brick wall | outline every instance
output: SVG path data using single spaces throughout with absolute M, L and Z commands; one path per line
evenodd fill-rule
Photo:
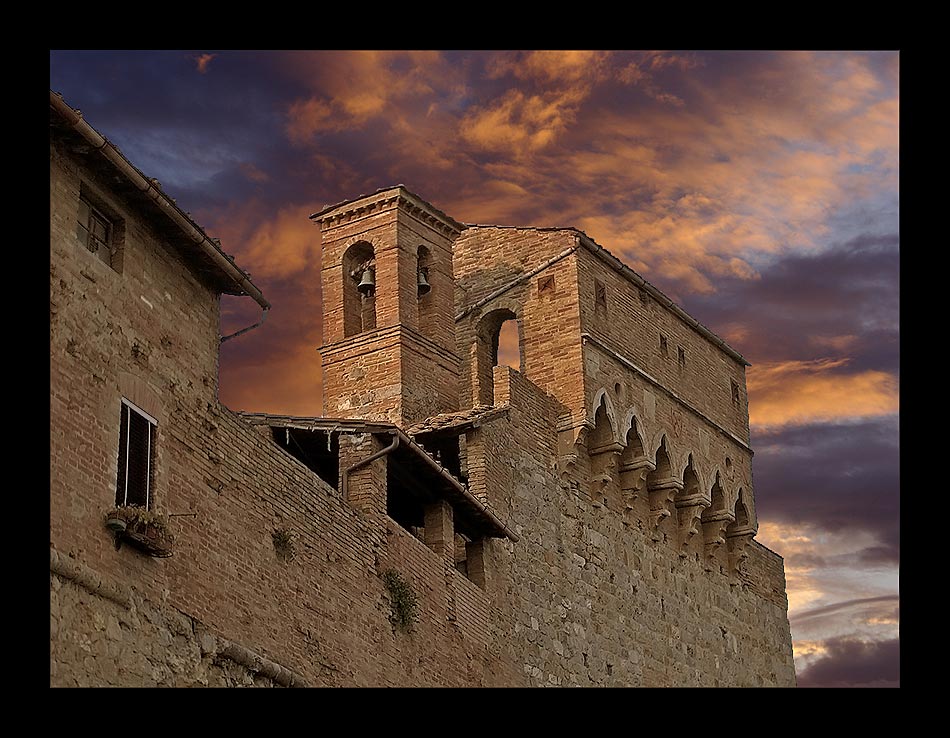
M 456 323 L 457 353 L 460 358 L 460 403 L 471 407 L 477 373 L 476 360 L 478 331 L 485 317 L 497 310 L 506 310 L 516 315 L 521 331 L 524 374 L 571 409 L 583 406 L 583 386 L 577 379 L 581 361 L 580 325 L 576 268 L 571 257 L 565 257 L 545 269 L 541 274 L 525 279 L 464 317 Z M 460 313 L 488 298 L 495 292 L 575 246 L 575 233 L 570 231 L 471 226 L 455 241 L 456 312 Z M 541 277 L 554 280 L 542 291 L 539 287 Z
M 510 683 L 510 674 L 492 655 L 498 647 L 485 641 L 487 596 L 424 546 L 403 556 L 403 540 L 386 517 L 364 515 L 271 440 L 268 432 L 247 425 L 216 401 L 216 378 L 218 339 L 217 298 L 126 202 L 113 202 L 128 225 L 123 273 L 114 272 L 76 242 L 75 221 L 80 180 L 95 184 L 95 178 L 56 148 L 51 148 L 51 484 L 50 543 L 54 550 L 130 587 L 150 607 L 168 606 L 186 615 L 209 633 L 240 644 L 319 685 L 445 685 Z M 150 558 L 126 546 L 117 551 L 103 523 L 104 514 L 114 504 L 120 399 L 134 395 L 158 421 L 156 437 L 155 507 L 173 516 L 174 555 L 167 559 Z M 412 634 L 393 631 L 388 596 L 380 575 L 385 566 L 405 567 L 414 587 L 429 604 L 454 602 L 455 621 L 446 620 L 447 603 L 424 608 Z M 63 676 L 80 672 L 77 649 L 51 636 L 51 658 Z M 95 626 L 111 606 L 70 600 L 61 609 L 90 607 L 91 615 L 75 619 L 69 643 Z M 278 558 L 271 536 L 277 528 L 290 531 L 296 556 L 289 561 Z M 145 630 L 126 637 L 140 640 L 133 650 L 151 654 L 155 632 Z M 89 683 L 111 683 L 98 666 L 89 675 Z M 176 683 L 171 672 L 157 682 Z

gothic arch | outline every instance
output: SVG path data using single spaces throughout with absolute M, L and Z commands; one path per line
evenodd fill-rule
M 620 426 L 620 439 L 625 448 L 623 456 L 631 460 L 636 458 L 647 457 L 644 428 L 642 422 L 637 415 L 635 408 L 628 409 Z
M 659 432 L 660 437 L 656 446 L 651 455 L 651 460 L 656 464 L 655 469 L 651 473 L 651 477 L 655 475 L 658 478 L 668 478 L 670 477 L 679 479 L 676 474 L 671 447 L 667 434 L 664 430 Z
M 734 502 L 732 508 L 735 519 L 733 523 L 728 527 L 727 532 L 733 532 L 737 530 L 746 530 L 757 531 L 758 526 L 753 503 L 751 495 L 745 493 L 746 487 L 740 486 L 737 490 Z
M 681 465 L 676 462 L 680 455 L 670 440 L 670 434 L 666 428 L 660 426 L 654 431 L 653 438 L 648 447 L 653 451 L 648 453 L 649 458 L 659 466 L 657 455 L 661 447 L 665 447 L 665 452 L 668 458 L 670 469 L 669 475 L 681 480 L 681 474 L 677 476 L 677 471 L 681 466 L 685 468 L 685 464 Z
M 608 422 L 611 436 L 610 442 L 623 442 L 619 437 L 617 422 L 617 416 L 611 399 L 609 394 L 605 388 L 600 388 L 595 394 L 589 418 L 590 425 L 595 429 L 597 425 L 597 414 L 602 405 Z
M 708 498 L 703 482 L 700 471 L 695 461 L 693 454 L 689 453 L 687 458 L 687 462 L 680 476 L 683 482 L 684 486 L 679 496 L 686 497 L 699 497 Z
M 731 515 L 731 501 L 723 483 L 721 475 L 717 472 L 709 489 L 710 505 L 704 513 L 704 519 L 710 519 L 714 516 L 724 516 Z

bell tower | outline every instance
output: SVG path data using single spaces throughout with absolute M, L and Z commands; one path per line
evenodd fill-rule
M 327 207 L 310 217 L 321 227 L 321 272 L 323 296 L 323 344 L 320 349 L 322 359 L 324 416 L 391 421 L 404 428 L 432 415 L 457 410 L 459 361 L 455 351 L 454 311 L 453 242 L 465 227 L 400 185 L 359 198 Z

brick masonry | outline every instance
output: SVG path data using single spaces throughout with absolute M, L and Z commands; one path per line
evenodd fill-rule
M 51 685 L 270 685 L 291 674 L 314 686 L 794 685 L 782 559 L 752 541 L 734 570 L 725 543 L 712 560 L 695 540 L 684 550 L 674 527 L 653 536 L 648 509 L 625 510 L 619 473 L 610 478 L 615 489 L 602 499 L 591 465 L 587 436 L 598 433 L 595 399 L 609 394 L 616 436 L 629 409 L 642 421 L 646 452 L 653 455 L 664 433 L 680 480 L 690 453 L 702 487 L 708 490 L 718 469 L 726 489 L 722 506 L 733 511 L 742 484 L 754 525 L 749 452 L 717 426 L 745 441 L 748 415 L 712 393 L 728 377 L 742 378 L 742 371 L 670 316 L 654 318 L 688 354 L 687 370 L 710 375 L 697 384 L 588 309 L 593 274 L 607 285 L 607 306 L 625 320 L 640 309 L 608 271 L 576 250 L 547 267 L 555 282 L 539 293 L 537 275 L 492 298 L 500 288 L 578 244 L 575 232 L 471 228 L 457 233 L 449 219 L 407 194 L 409 207 L 382 205 L 324 231 L 325 414 L 391 420 L 405 427 L 431 414 L 469 408 L 480 389 L 510 410 L 463 434 L 462 445 L 470 491 L 519 534 L 519 540 L 486 539 L 470 550 L 485 564 L 478 584 L 455 568 L 446 542 L 451 516 L 432 510 L 441 554 L 387 516 L 383 504 L 387 458 L 379 458 L 353 476 L 350 500 L 277 445 L 266 427 L 252 426 L 217 402 L 218 295 L 157 224 L 113 188 L 108 173 L 88 166 L 51 139 L 50 207 L 51 475 L 50 543 L 53 560 L 75 560 L 85 573 L 76 580 L 51 565 Z M 117 551 L 102 521 L 115 496 L 120 398 L 131 400 L 157 419 L 153 507 L 173 514 L 174 556 L 156 560 L 124 546 Z M 376 264 L 375 328 L 345 336 L 342 264 L 344 251 L 360 238 L 374 244 Z M 125 225 L 120 272 L 80 246 L 75 226 L 80 187 L 93 191 Z M 479 363 L 478 320 L 494 311 L 511 311 L 522 323 L 524 373 Z M 397 570 L 417 595 L 417 615 L 409 633 L 393 627 L 392 597 L 382 576 Z M 380 449 L 380 441 L 369 434 L 341 439 L 341 468 Z M 425 243 L 431 294 L 419 299 L 415 248 Z M 288 530 L 294 557 L 278 557 L 271 534 Z M 126 605 L 89 583 L 104 581 L 130 594 Z M 673 392 L 678 400 L 628 367 L 624 356 Z M 482 300 L 486 304 L 458 321 L 455 316 Z M 613 353 L 581 338 L 586 332 Z M 722 458 L 731 455 L 731 478 Z

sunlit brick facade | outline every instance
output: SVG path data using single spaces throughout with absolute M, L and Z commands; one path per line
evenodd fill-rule
M 465 226 L 399 185 L 316 212 L 322 247 L 324 416 L 305 417 L 233 413 L 217 398 L 220 294 L 246 294 L 269 307 L 252 282 L 160 191 L 106 145 L 97 149 L 93 131 L 51 93 L 50 245 L 51 435 L 51 686 L 794 686 L 782 558 L 757 543 L 743 358 L 577 230 Z M 145 454 L 149 512 L 166 514 L 170 557 L 135 544 L 124 529 L 105 527 L 122 475 L 122 455 Z M 520 371 L 498 364 L 498 333 L 505 319 L 519 324 Z M 150 418 L 152 434 L 139 452 L 121 434 L 123 406 Z M 107 257 L 89 245 L 87 200 L 114 230 Z

